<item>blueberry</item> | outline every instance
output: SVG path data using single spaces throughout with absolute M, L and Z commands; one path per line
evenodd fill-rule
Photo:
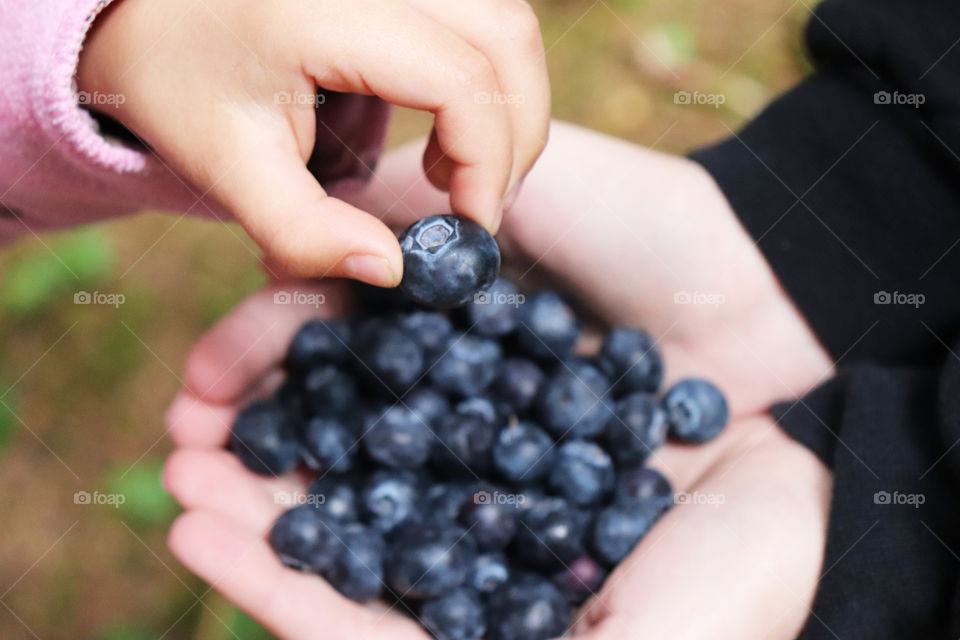
M 458 520 L 461 506 L 474 496 L 477 490 L 473 485 L 467 483 L 452 482 L 448 483 L 440 483 L 430 486 L 425 495 L 423 509 L 423 520 L 435 524 L 447 524 L 454 523 Z
M 303 379 L 303 390 L 305 406 L 313 414 L 341 413 L 352 408 L 356 401 L 357 391 L 357 386 L 353 375 L 335 365 L 322 365 L 309 370 Z
M 562 496 L 575 505 L 586 506 L 598 504 L 613 490 L 615 475 L 612 459 L 603 449 L 594 443 L 581 440 L 573 440 L 565 443 L 559 447 L 554 465 L 549 477 L 549 487 L 558 495 Z
M 420 377 L 425 367 L 423 351 L 420 345 L 407 331 L 391 325 L 384 320 L 376 319 L 365 322 L 356 332 L 355 347 L 356 358 L 355 367 L 360 375 L 367 379 L 373 388 L 379 391 L 387 390 L 397 394 L 407 391 Z
M 329 474 L 313 480 L 308 489 L 311 503 L 319 510 L 327 516 L 342 522 L 350 522 L 357 521 L 360 516 L 358 495 L 352 480 L 346 477 Z
M 302 326 L 294 336 L 289 345 L 286 357 L 286 365 L 291 371 L 303 372 L 317 366 L 345 362 L 349 354 L 350 328 L 348 324 L 338 319 L 310 320 Z
M 362 493 L 361 506 L 367 521 L 381 531 L 387 532 L 403 522 L 419 517 L 416 507 L 422 487 L 421 477 L 409 470 L 379 470 L 371 475 Z
M 493 465 L 503 478 L 514 483 L 531 483 L 545 476 L 553 468 L 554 441 L 546 432 L 531 423 L 519 422 L 500 431 L 492 452 Z
M 307 466 L 322 473 L 332 472 L 341 473 L 348 471 L 352 468 L 357 448 L 356 443 L 357 439 L 341 418 L 334 416 L 319 416 L 311 419 L 306 423 L 302 435 L 302 457 Z
M 273 401 L 283 407 L 291 417 L 304 417 L 306 404 L 301 380 L 295 378 L 291 378 L 284 381 L 273 394 Z
M 402 403 L 423 420 L 431 429 L 435 429 L 438 421 L 450 412 L 450 404 L 445 395 L 439 391 L 429 386 L 417 386 L 402 397 Z
M 610 381 L 594 366 L 583 359 L 571 358 L 557 368 L 553 375 L 544 383 L 543 391 L 538 397 L 538 413 L 543 425 L 556 437 L 590 438 L 601 433 L 612 415 L 611 400 L 607 395 L 610 388 Z
M 322 512 L 310 505 L 300 505 L 281 514 L 274 524 L 269 534 L 269 543 L 284 565 L 301 571 L 317 573 L 328 570 L 333 564 L 338 554 L 338 548 L 342 533 L 336 521 L 328 519 Z
M 517 530 L 518 524 L 518 510 L 511 504 L 493 498 L 502 496 L 501 491 L 480 491 L 462 504 L 459 513 L 459 523 L 468 530 L 478 548 L 483 551 L 503 549 L 511 542 Z
M 491 390 L 509 407 L 511 412 L 523 412 L 531 406 L 541 388 L 545 375 L 537 364 L 530 360 L 523 358 L 506 358 L 503 362 L 496 377 L 491 386 Z
M 476 592 L 467 588 L 459 588 L 447 594 L 425 602 L 421 608 L 419 619 L 428 632 L 437 640 L 480 640 L 486 631 L 484 608 Z
M 300 449 L 295 422 L 282 406 L 272 401 L 254 402 L 240 412 L 233 423 L 231 434 L 231 448 L 249 470 L 262 475 L 280 475 L 292 470 L 299 463 Z
M 387 584 L 400 596 L 422 599 L 438 597 L 463 584 L 474 561 L 475 553 L 472 542 L 464 529 L 451 525 L 412 524 L 400 527 L 389 543 L 384 567 Z
M 665 442 L 667 430 L 666 413 L 654 396 L 643 392 L 636 392 L 622 398 L 615 403 L 613 415 L 607 424 L 604 436 L 608 450 L 618 463 L 641 462 L 647 459 L 652 452 Z
M 460 415 L 475 415 L 497 427 L 503 418 L 500 410 L 497 406 L 492 398 L 487 396 L 476 396 L 459 401 L 453 410 Z
M 545 498 L 537 503 L 523 515 L 513 546 L 513 556 L 529 566 L 537 569 L 550 571 L 557 570 L 585 553 L 585 542 L 589 520 L 586 513 L 573 507 L 561 498 Z
M 552 578 L 553 583 L 572 605 L 578 606 L 597 593 L 601 588 L 608 574 L 606 569 L 590 556 L 584 555 L 570 563 L 567 567 L 554 574 Z
M 447 348 L 453 333 L 453 326 L 449 318 L 444 314 L 434 311 L 427 311 L 421 310 L 400 316 L 398 324 L 410 334 L 418 343 L 423 351 L 426 362 L 433 363 Z
M 500 268 L 500 252 L 495 240 L 482 226 L 468 219 L 453 215 L 435 215 L 417 221 L 401 234 L 399 241 L 403 255 L 404 271 L 400 288 L 410 297 L 420 303 L 437 308 L 450 308 L 459 306 L 471 300 L 476 293 L 486 290 L 494 281 Z
M 480 394 L 492 381 L 495 377 L 502 359 L 502 350 L 497 342 L 483 337 L 471 335 L 458 335 L 453 338 L 450 347 L 438 360 L 429 372 L 430 380 L 435 387 L 447 393 L 468 397 Z
M 563 359 L 570 353 L 580 334 L 580 326 L 574 311 L 563 299 L 560 295 L 552 291 L 541 291 L 530 296 L 519 309 L 517 336 L 519 346 L 527 353 L 536 358 L 543 359 Z
M 364 447 L 369 457 L 383 465 L 395 468 L 415 468 L 423 465 L 429 457 L 433 436 L 429 428 L 418 415 L 402 405 L 394 405 L 386 408 L 377 418 L 371 420 L 365 431 L 363 439 Z
M 598 355 L 598 360 L 614 382 L 616 392 L 620 395 L 632 392 L 656 392 L 661 384 L 663 375 L 663 364 L 661 356 L 652 337 L 644 331 L 627 327 L 618 327 L 609 332 L 603 342 Z
M 516 286 L 503 278 L 499 278 L 485 291 L 477 294 L 471 302 L 464 307 L 467 325 L 470 331 L 492 337 L 499 337 L 511 333 L 518 326 L 519 304 L 521 298 Z
M 336 590 L 346 597 L 357 602 L 365 602 L 379 598 L 383 587 L 382 565 L 386 546 L 380 533 L 374 529 L 358 523 L 350 523 L 343 527 L 337 556 L 332 565 L 323 575 Z
M 656 521 L 656 515 L 651 509 L 639 508 L 633 506 L 627 507 L 615 505 L 604 509 L 600 512 L 594 524 L 592 540 L 593 550 L 599 558 L 611 564 L 617 564 L 628 555 Z
M 615 489 L 615 499 L 617 504 L 627 507 L 631 506 L 649 508 L 659 515 L 670 508 L 674 503 L 674 496 L 672 488 L 667 479 L 654 469 L 637 464 L 619 469 Z
M 687 378 L 676 383 L 668 390 L 663 399 L 663 404 L 667 413 L 670 435 L 684 442 L 693 443 L 705 442 L 719 435 L 726 425 L 729 418 L 729 410 L 723 393 L 711 383 L 699 378 Z
M 491 593 L 507 582 L 510 576 L 510 567 L 509 562 L 505 554 L 498 552 L 491 552 L 477 555 L 472 569 L 470 573 L 470 580 L 474 589 L 483 594 Z
M 551 582 L 539 576 L 528 573 L 520 573 L 511 578 L 510 582 L 491 594 L 488 604 L 487 640 L 546 640 L 563 636 L 570 621 L 570 608 L 566 599 Z
M 474 477 L 485 474 L 490 464 L 491 451 L 497 436 L 497 428 L 483 416 L 475 413 L 452 413 L 441 419 L 435 432 L 436 438 L 433 449 L 432 460 L 433 466 L 446 477 L 465 476 Z

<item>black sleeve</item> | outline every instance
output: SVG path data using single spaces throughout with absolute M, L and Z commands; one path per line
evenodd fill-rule
M 772 104 L 733 138 L 691 155 L 711 172 L 776 273 L 829 351 L 847 361 L 863 358 L 894 364 L 932 364 L 938 360 L 960 324 L 960 299 L 955 286 L 960 264 L 960 3 L 937 0 L 825 0 L 815 11 L 807 26 L 807 42 L 818 72 Z

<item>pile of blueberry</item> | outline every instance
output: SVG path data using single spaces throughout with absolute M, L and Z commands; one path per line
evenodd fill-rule
M 380 295 L 352 318 L 308 321 L 293 338 L 286 359 L 288 379 L 271 398 L 250 404 L 234 421 L 231 447 L 248 468 L 260 474 L 284 474 L 303 464 L 316 475 L 303 502 L 279 516 L 270 533 L 269 542 L 285 566 L 320 575 L 345 596 L 359 602 L 382 598 L 413 615 L 439 640 L 537 640 L 562 636 L 571 621 L 571 610 L 600 589 L 606 577 L 674 502 L 669 482 L 644 462 L 669 437 L 695 444 L 719 435 L 729 416 L 723 393 L 704 379 L 683 379 L 658 396 L 664 366 L 652 338 L 642 330 L 620 326 L 607 334 L 598 353 L 589 358 L 573 352 L 582 330 L 573 308 L 555 291 L 543 290 L 524 297 L 512 283 L 496 277 L 499 254 L 490 277 L 488 250 L 462 230 L 467 221 L 442 215 L 439 229 L 412 229 L 413 235 L 428 233 L 431 241 L 404 245 L 407 272 L 424 269 L 453 274 L 438 296 L 430 292 L 431 276 L 402 287 L 419 301 L 447 307 L 460 303 L 471 288 L 487 287 L 464 305 L 446 313 Z M 468 263 L 476 277 L 455 282 L 462 270 L 444 256 L 447 243 L 457 264 Z M 430 255 L 410 256 L 425 248 Z

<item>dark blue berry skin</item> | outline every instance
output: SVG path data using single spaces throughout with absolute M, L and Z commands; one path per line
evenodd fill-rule
M 491 391 L 509 407 L 511 413 L 518 413 L 526 410 L 531 407 L 542 386 L 545 376 L 540 367 L 533 361 L 523 358 L 506 358 L 503 362 L 496 377 L 491 386 Z
M 605 372 L 614 382 L 617 395 L 638 392 L 654 393 L 659 389 L 663 376 L 663 365 L 662 358 L 652 337 L 643 330 L 626 327 L 618 327 L 608 333 L 602 344 L 597 358 Z
M 457 522 L 463 504 L 474 497 L 477 489 L 473 484 L 462 482 L 446 482 L 432 485 L 427 489 L 423 503 L 422 514 L 422 519 L 426 522 L 434 524 L 452 524 Z
M 510 582 L 491 594 L 488 604 L 487 640 L 546 640 L 562 636 L 570 622 L 570 608 L 566 599 L 550 581 L 534 574 L 520 573 L 513 576 Z
M 570 563 L 567 567 L 552 575 L 552 582 L 573 606 L 579 606 L 591 597 L 599 592 L 605 581 L 609 571 L 590 556 L 584 555 Z
M 409 333 L 418 343 L 422 348 L 426 362 L 431 365 L 447 348 L 453 335 L 453 325 L 449 318 L 444 314 L 434 311 L 421 310 L 402 315 L 398 318 L 398 325 Z
M 498 426 L 503 419 L 501 412 L 490 397 L 486 396 L 476 396 L 459 401 L 453 410 L 460 415 L 475 415 L 493 425 Z
M 435 429 L 438 421 L 451 411 L 450 402 L 444 394 L 429 386 L 417 386 L 402 397 L 402 403 L 411 411 L 420 417 L 431 429 Z
M 439 597 L 464 583 L 476 556 L 472 541 L 465 530 L 454 525 L 411 524 L 401 526 L 390 539 L 384 565 L 386 582 L 398 597 L 425 599 Z
M 615 565 L 624 559 L 654 524 L 657 517 L 650 509 L 614 505 L 604 509 L 600 512 L 594 524 L 592 539 L 592 547 L 597 557 L 606 562 Z
M 663 404 L 667 414 L 670 435 L 683 442 L 692 443 L 703 443 L 721 434 L 729 419 L 728 405 L 722 392 L 710 382 L 699 378 L 687 378 L 676 383 L 668 390 L 663 399 Z
M 486 291 L 477 294 L 464 308 L 465 322 L 470 331 L 489 337 L 500 337 L 508 334 L 515 330 L 518 324 L 519 306 L 518 288 L 513 284 L 502 278 L 498 278 Z
M 608 395 L 611 381 L 594 366 L 581 358 L 572 358 L 562 363 L 545 383 L 538 399 L 538 414 L 544 427 L 557 438 L 591 438 L 601 433 L 611 418 L 613 401 Z
M 550 472 L 554 464 L 554 440 L 543 430 L 531 423 L 519 422 L 500 431 L 492 451 L 492 462 L 500 476 L 514 484 L 535 482 Z
M 537 503 L 523 515 L 513 545 L 513 556 L 530 567 L 545 571 L 555 571 L 584 554 L 589 521 L 586 513 L 573 507 L 561 498 L 545 498 Z
M 316 416 L 305 423 L 301 437 L 302 443 L 302 458 L 308 467 L 321 473 L 343 473 L 351 470 L 358 450 L 356 437 L 340 417 L 332 416 Z
M 356 402 L 357 394 L 357 384 L 352 374 L 336 365 L 323 365 L 310 369 L 303 379 L 303 395 L 306 408 L 313 415 L 321 414 L 340 413 L 350 410 Z
M 492 593 L 509 580 L 511 571 L 509 562 L 505 554 L 497 552 L 477 554 L 470 576 L 471 587 L 482 594 Z
M 417 221 L 401 234 L 399 241 L 403 256 L 404 270 L 400 288 L 415 301 L 436 308 L 454 308 L 472 300 L 475 294 L 490 288 L 497 276 L 500 265 L 500 251 L 494 238 L 480 225 L 468 219 L 453 215 L 435 215 Z
M 338 554 L 342 530 L 336 521 L 328 518 L 312 505 L 300 505 L 285 512 L 276 520 L 269 534 L 269 543 L 284 565 L 305 572 L 318 573 L 326 571 L 331 568 Z
M 286 356 L 286 366 L 290 371 L 303 372 L 320 365 L 343 363 L 348 359 L 351 330 L 347 323 L 338 319 L 310 320 L 300 328 L 291 341 Z
M 491 451 L 497 436 L 497 428 L 483 416 L 475 413 L 452 413 L 441 419 L 435 432 L 436 440 L 434 444 L 431 462 L 433 467 L 445 477 L 466 477 L 473 478 L 484 475 L 490 466 Z
M 445 595 L 424 602 L 420 611 L 419 619 L 428 632 L 437 640 L 479 640 L 486 633 L 486 625 L 484 607 L 477 593 L 471 589 L 461 587 Z
M 312 504 L 326 516 L 342 522 L 354 522 L 360 520 L 359 496 L 352 478 L 328 474 L 315 479 L 308 488 Z
M 429 428 L 418 415 L 402 405 L 394 405 L 387 408 L 377 417 L 369 421 L 363 436 L 363 444 L 368 456 L 384 466 L 395 468 L 416 468 L 422 466 L 429 457 L 434 438 Z
M 558 449 L 554 465 L 549 477 L 549 487 L 555 494 L 565 498 L 572 504 L 580 506 L 589 506 L 598 504 L 605 499 L 613 489 L 615 477 L 613 462 L 609 455 L 595 443 L 581 440 L 572 440 L 562 444 Z
M 667 423 L 666 414 L 659 402 L 654 396 L 643 392 L 636 392 L 623 397 L 615 403 L 613 415 L 606 425 L 604 439 L 607 449 L 618 463 L 643 462 L 659 447 L 665 442 L 667 431 Z
M 251 404 L 240 412 L 233 423 L 231 434 L 231 448 L 245 466 L 255 473 L 263 475 L 281 475 L 290 471 L 298 464 L 300 456 L 300 448 L 296 422 L 282 406 L 273 401 L 262 401 Z
M 580 334 L 580 326 L 573 309 L 554 291 L 541 291 L 527 298 L 519 310 L 517 334 L 517 342 L 524 351 L 535 358 L 552 360 L 565 358 L 574 346 Z
M 450 394 L 465 397 L 475 396 L 483 392 L 496 376 L 502 359 L 502 349 L 496 341 L 473 335 L 458 335 L 453 338 L 449 348 L 437 361 L 429 373 L 431 383 L 438 389 Z
M 651 468 L 636 464 L 619 469 L 615 489 L 615 502 L 619 505 L 626 507 L 640 507 L 650 509 L 658 515 L 672 507 L 674 503 L 674 495 L 671 485 L 663 475 Z
M 495 491 L 487 491 L 473 496 L 462 505 L 459 514 L 459 522 L 469 533 L 475 542 L 478 549 L 482 551 L 500 550 L 506 548 L 513 539 L 518 527 L 519 514 L 514 505 L 493 500 L 492 496 L 500 495 Z M 491 499 L 480 500 L 478 496 L 491 496 Z
M 386 546 L 381 534 L 373 528 L 357 523 L 351 523 L 343 526 L 337 557 L 330 568 L 323 575 L 336 590 L 346 597 L 357 602 L 368 602 L 381 596 L 383 585 L 382 567 Z
M 387 532 L 404 522 L 418 518 L 417 506 L 423 486 L 422 477 L 415 473 L 407 470 L 378 470 L 371 475 L 362 493 L 361 500 L 361 508 L 367 522 L 382 532 Z
M 356 332 L 354 352 L 356 356 L 354 367 L 358 374 L 367 380 L 371 388 L 382 393 L 387 392 L 402 394 L 418 381 L 424 370 L 425 364 L 423 351 L 420 345 L 408 332 L 380 319 L 366 321 Z
M 282 406 L 290 416 L 297 418 L 302 418 L 306 412 L 306 404 L 302 385 L 299 379 L 292 378 L 284 381 L 273 394 L 273 401 Z

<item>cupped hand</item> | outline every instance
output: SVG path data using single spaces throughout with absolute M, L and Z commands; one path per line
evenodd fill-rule
M 352 100 L 344 109 L 326 103 L 315 109 L 317 85 L 330 100 L 342 101 L 330 91 L 379 97 L 389 103 L 434 112 L 436 123 L 421 162 L 431 183 L 449 192 L 448 207 L 496 231 L 505 197 L 533 163 L 545 144 L 549 118 L 549 87 L 537 17 L 523 0 L 452 3 L 439 0 L 358 0 L 346 3 L 330 0 L 166 0 L 125 0 L 113 3 L 97 20 L 84 46 L 77 76 L 80 91 L 123 95 L 113 115 L 157 151 L 164 160 L 230 211 L 277 264 L 293 275 L 351 277 L 387 287 L 398 283 L 403 267 L 396 239 L 379 220 L 339 199 L 328 196 L 305 165 L 319 137 L 333 147 L 346 165 L 372 165 L 371 148 L 380 144 L 375 130 L 385 113 L 376 99 Z

